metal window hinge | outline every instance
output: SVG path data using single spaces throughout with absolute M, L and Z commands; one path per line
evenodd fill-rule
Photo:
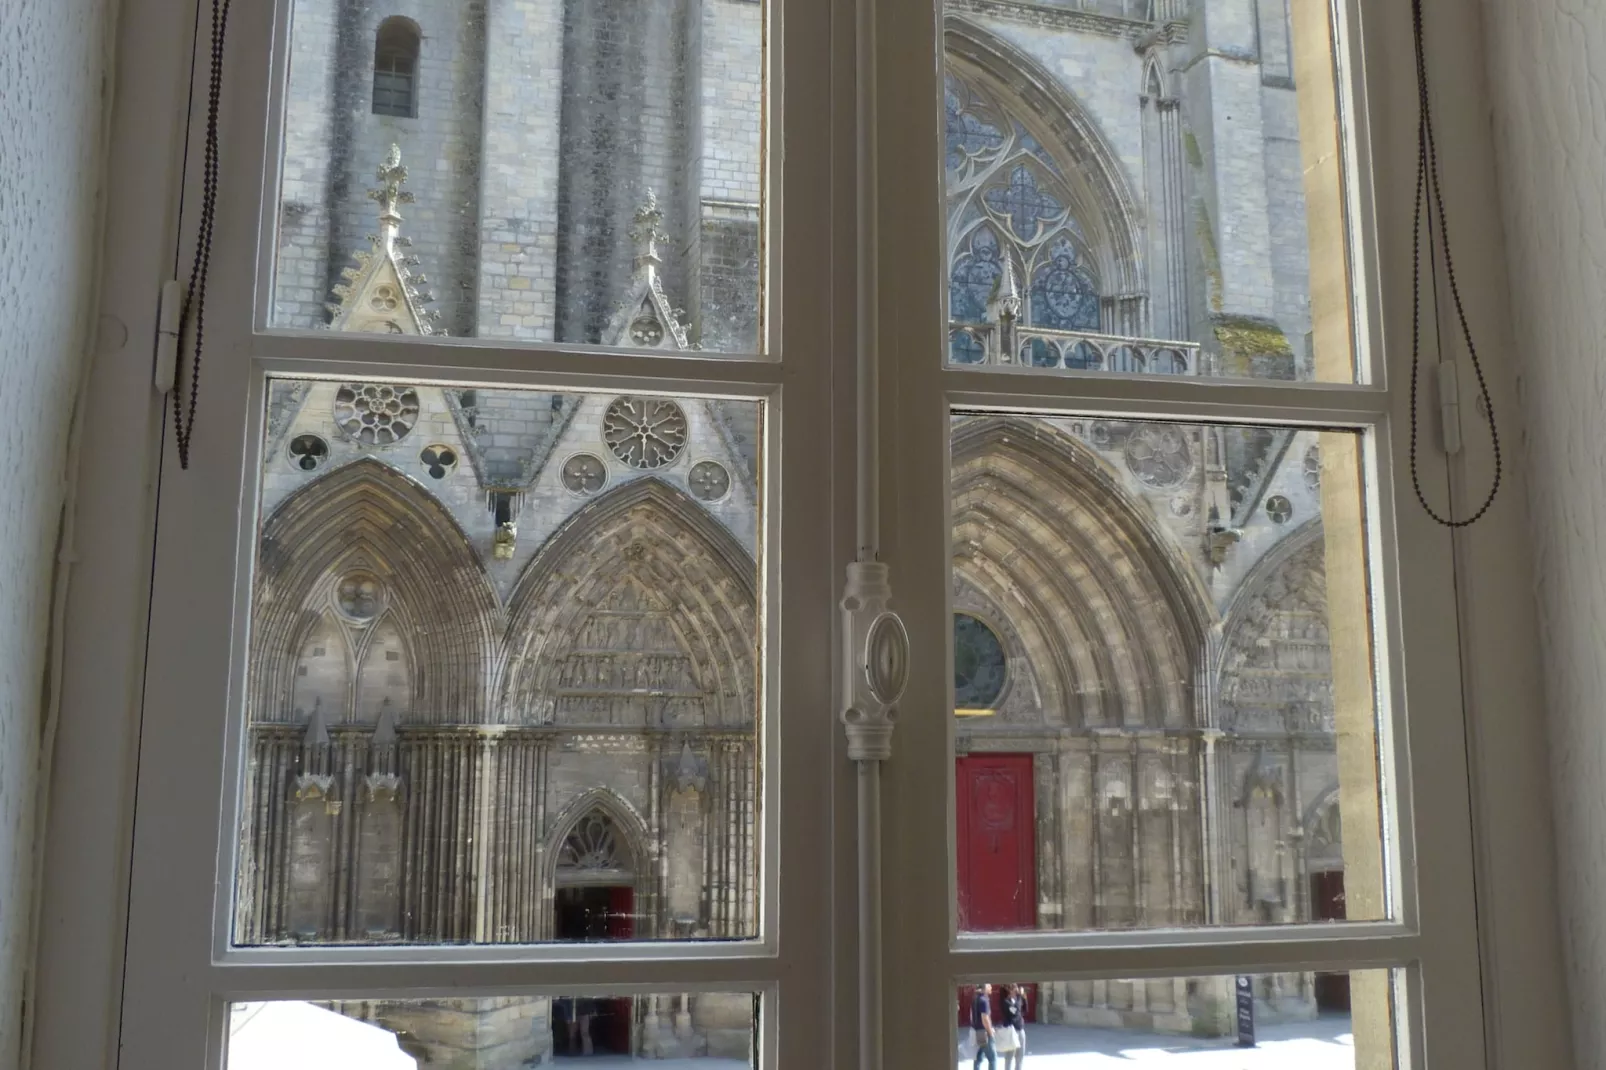
M 161 396 L 170 393 L 174 385 L 177 364 L 184 296 L 180 281 L 170 279 L 163 283 L 160 294 L 158 312 L 157 341 L 154 366 L 153 381 L 156 390 Z
M 1452 360 L 1444 360 L 1437 365 L 1437 384 L 1440 418 L 1441 445 L 1445 453 L 1452 456 L 1461 452 L 1462 442 L 1457 364 Z

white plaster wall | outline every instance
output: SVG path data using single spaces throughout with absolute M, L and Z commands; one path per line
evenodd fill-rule
M 0 778 L 0 1066 L 15 1065 L 21 1039 L 23 977 L 28 953 L 38 755 L 53 556 L 63 499 L 67 429 L 90 327 L 89 299 L 97 249 L 97 203 L 101 158 L 106 0 L 0 0 L 0 194 L 0 427 L 4 428 L 6 462 L 0 469 Z
M 1563 939 L 1568 965 L 1574 1044 L 1579 1068 L 1606 1066 L 1606 911 L 1599 894 L 1606 881 L 1606 438 L 1600 431 L 1606 412 L 1606 112 L 1606 90 L 1599 73 L 1606 64 L 1606 6 L 1598 0 L 1486 0 L 1491 87 L 1522 401 L 1540 620 L 1549 718 Z

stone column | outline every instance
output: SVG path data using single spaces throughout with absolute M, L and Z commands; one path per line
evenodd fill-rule
M 1157 319 L 1156 333 L 1167 339 L 1188 339 L 1191 320 L 1186 270 L 1186 244 L 1184 233 L 1186 224 L 1180 106 L 1176 99 L 1157 101 L 1161 168 L 1163 217 L 1165 229 L 1167 319 L 1161 325 Z
M 1271 241 L 1266 173 L 1261 67 L 1244 59 L 1258 56 L 1258 24 L 1254 0 L 1203 0 L 1204 15 L 1190 37 L 1192 52 L 1185 63 L 1190 126 L 1204 179 L 1203 200 L 1215 246 L 1216 259 L 1209 312 L 1265 324 L 1274 314 L 1274 287 L 1270 258 Z M 1248 374 L 1248 368 L 1227 368 L 1230 373 Z

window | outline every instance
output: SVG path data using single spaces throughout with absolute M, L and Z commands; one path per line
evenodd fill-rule
M 162 544 L 162 574 L 187 592 L 167 608 L 184 642 L 153 657 L 176 670 L 142 753 L 153 761 L 136 805 L 164 833 L 139 845 L 133 925 L 153 937 L 130 954 L 125 1064 L 265 1065 L 299 1042 L 376 1065 L 461 1064 L 495 1070 L 587 1054 L 773 1064 L 782 1046 L 824 1064 L 830 943 L 802 936 L 825 930 L 830 897 L 781 873 L 829 873 L 824 766 L 836 726 L 807 712 L 830 707 L 830 602 L 805 595 L 832 587 L 830 503 L 807 445 L 782 448 L 786 420 L 830 442 L 828 330 L 813 293 L 778 283 L 828 275 L 830 162 L 841 148 L 823 128 L 782 114 L 769 72 L 784 69 L 802 99 L 830 92 L 827 20 L 802 10 L 779 46 L 766 3 L 441 5 L 430 21 L 432 102 L 418 107 L 418 27 L 396 17 L 377 26 L 372 114 L 348 106 L 366 87 L 345 48 L 374 29 L 362 11 L 285 0 L 238 14 L 230 28 L 229 130 L 222 171 L 270 176 L 266 210 L 220 204 L 216 245 L 243 259 L 212 274 L 204 434 L 163 519 L 194 509 L 198 525 Z M 201 807 L 166 793 L 194 762 Z M 771 310 L 801 301 L 783 328 Z
M 381 23 L 375 37 L 372 111 L 374 115 L 413 118 L 417 115 L 417 86 L 420 34 L 417 25 L 402 17 L 389 17 Z
M 399 125 L 349 107 L 364 79 L 335 46 L 368 30 L 294 17 L 290 0 L 236 24 L 225 187 L 268 190 L 220 205 L 199 447 L 188 470 L 164 469 L 130 909 L 123 1062 L 246 1067 L 289 1037 L 328 1038 L 376 1065 L 468 1062 L 489 1070 L 590 1053 L 819 1066 L 840 1060 L 841 1019 L 863 1006 L 891 1070 L 965 1060 L 978 985 L 1020 980 L 1033 1043 L 1078 1052 L 1070 1027 L 1116 1027 L 1120 1051 L 1229 1040 L 1241 1013 L 1290 1031 L 1347 1014 L 1352 1047 L 1309 1035 L 1324 1057 L 1479 1065 L 1482 1048 L 1461 714 L 1441 685 L 1457 671 L 1449 543 L 1396 515 L 1403 392 L 1381 367 L 1358 167 L 1354 6 L 1261 5 L 1251 62 L 1174 3 L 950 4 L 940 35 L 914 0 L 884 0 L 876 135 L 881 172 L 873 229 L 841 215 L 855 132 L 808 104 L 849 93 L 843 26 L 822 8 L 749 3 L 456 5 L 439 30 L 443 115 Z M 850 414 L 845 234 L 877 234 L 871 358 L 888 403 Z M 836 748 L 838 686 L 854 691 L 857 740 L 892 726 L 895 762 L 845 773 Z M 874 582 L 840 608 L 843 522 L 864 506 L 859 578 L 887 563 L 908 646 Z M 880 908 L 843 922 L 856 850 L 882 876 Z M 884 982 L 829 1007 L 855 943 Z M 824 820 L 858 783 L 863 823 Z M 844 471 L 865 450 L 863 499 Z
M 896 392 L 895 428 L 885 428 L 881 553 L 892 566 L 892 599 L 909 631 L 908 676 L 885 769 L 886 931 L 885 1050 L 901 1065 L 982 1065 L 971 1029 L 981 983 L 1022 982 L 1029 1050 L 1045 1057 L 1100 1052 L 1142 1065 L 1233 1043 L 1241 1015 L 1270 1037 L 1306 1046 L 1281 1061 L 1351 1066 L 1483 1059 L 1458 1010 L 1441 1020 L 1420 994 L 1429 988 L 1475 1019 L 1481 1006 L 1470 929 L 1452 938 L 1448 918 L 1472 915 L 1468 856 L 1427 863 L 1432 840 L 1464 819 L 1464 783 L 1443 758 L 1464 748 L 1459 708 L 1419 673 L 1454 651 L 1413 624 L 1446 592 L 1448 539 L 1393 513 L 1407 391 L 1382 368 L 1369 280 L 1370 218 L 1357 206 L 1367 118 L 1356 106 L 1356 3 L 1260 3 L 1240 47 L 1197 5 L 949 3 L 935 26 L 918 3 L 889 0 L 880 23 L 900 28 L 883 57 L 879 165 L 885 172 L 879 224 L 881 387 Z

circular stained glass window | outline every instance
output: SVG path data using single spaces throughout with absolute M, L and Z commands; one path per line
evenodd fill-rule
M 974 616 L 958 612 L 954 620 L 955 666 L 955 702 L 958 709 L 989 709 L 996 703 L 1004 688 L 1007 666 L 1006 656 L 1000 640 L 990 627 Z

